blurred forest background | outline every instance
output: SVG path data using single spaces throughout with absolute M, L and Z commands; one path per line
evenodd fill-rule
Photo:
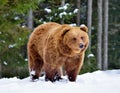
M 23 78 L 28 76 L 29 75 L 28 70 L 28 63 L 26 46 L 28 41 L 29 36 L 35 27 L 43 23 L 49 22 L 52 21 L 57 22 L 63 24 L 70 24 L 75 26 L 79 26 L 81 24 L 85 24 L 89 27 L 90 43 L 89 49 L 87 50 L 84 64 L 83 69 L 82 69 L 80 74 L 87 72 L 91 72 L 100 69 L 100 70 L 115 69 L 120 69 L 120 30 L 120 0 L 0 0 L 0 78 L 5 77 L 13 77 L 15 76 L 19 78 Z

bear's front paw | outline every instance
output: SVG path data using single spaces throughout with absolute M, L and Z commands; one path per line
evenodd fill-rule
M 32 82 L 35 82 L 39 80 L 39 77 L 35 75 L 31 75 L 30 77 Z
M 59 81 L 60 80 L 62 79 L 60 74 L 58 72 L 56 73 L 55 74 L 54 79 Z
M 45 81 L 49 81 L 53 82 L 57 81 L 53 78 L 51 78 L 46 76 L 45 79 Z
M 53 82 L 58 81 L 62 79 L 60 74 L 57 72 L 52 76 L 50 76 L 46 75 L 45 80 L 45 81 L 49 81 Z
M 39 80 L 39 76 L 35 74 L 37 73 L 36 72 L 32 70 L 30 73 L 30 78 L 32 82 L 38 81 Z

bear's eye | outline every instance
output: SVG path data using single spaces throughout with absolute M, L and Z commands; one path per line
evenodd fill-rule
M 78 40 L 74 37 L 74 38 L 71 39 L 74 41 Z
M 82 40 L 84 40 L 84 37 L 81 37 Z

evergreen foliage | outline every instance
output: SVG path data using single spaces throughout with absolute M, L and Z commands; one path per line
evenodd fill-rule
M 112 68 L 116 69 L 120 69 L 120 56 L 119 58 L 120 52 L 120 12 L 119 14 L 120 8 L 120 1 L 118 0 L 110 0 L 109 3 L 110 1 L 109 8 L 109 15 L 110 13 L 109 20 L 109 37 L 108 35 L 109 39 L 108 38 L 109 46 L 108 44 L 109 51 L 108 49 L 109 54 L 108 57 L 109 55 L 108 59 L 109 65 L 109 69 L 114 69 Z
M 27 61 L 27 57 L 26 53 L 27 53 L 26 49 L 26 45 L 28 40 L 28 36 L 30 32 L 29 31 L 25 26 L 25 18 L 29 9 L 32 8 L 34 9 L 37 8 L 39 2 L 37 1 L 39 0 L 0 0 L 0 77 L 6 77 L 17 76 L 21 78 L 22 77 L 26 77 L 24 76 L 28 75 Z
M 69 2 L 67 3 L 63 6 L 62 7 L 59 1 L 59 3 L 57 2 L 53 2 L 51 1 L 50 3 L 50 0 L 46 1 L 45 1 L 39 5 L 39 7 L 34 13 L 35 18 L 34 23 L 35 21 L 35 26 L 36 26 L 43 23 L 49 22 L 53 22 L 62 23 L 62 21 L 64 21 L 63 23 L 69 24 L 74 23 L 75 23 L 75 19 L 78 9 L 76 8 L 71 4 Z

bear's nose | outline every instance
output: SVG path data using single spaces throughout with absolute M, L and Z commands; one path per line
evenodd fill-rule
M 85 47 L 84 46 L 81 42 L 79 47 L 81 48 Z

